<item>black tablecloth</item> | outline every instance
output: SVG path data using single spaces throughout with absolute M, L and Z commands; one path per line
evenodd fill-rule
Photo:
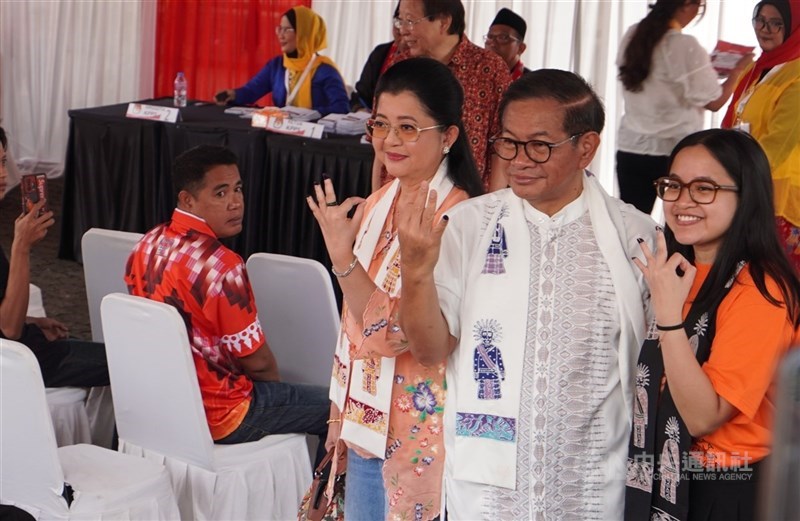
M 246 206 L 242 234 L 225 242 L 246 259 L 253 252 L 279 253 L 315 259 L 330 265 L 320 231 L 304 200 L 324 172 L 333 179 L 339 200 L 355 194 L 364 197 L 369 193 L 373 152 L 371 147 L 360 143 L 358 137 L 335 137 L 318 140 L 269 133 L 250 127 L 250 120 L 223 113 L 223 108 L 207 104 L 193 104 L 181 110 L 181 118 L 177 124 L 125 118 L 127 104 L 70 111 L 70 130 L 66 160 L 62 227 L 59 254 L 60 258 L 81 260 L 81 236 L 92 227 L 138 232 L 144 232 L 169 218 L 175 205 L 170 178 L 171 164 L 177 155 L 198 144 L 226 145 L 236 153 L 244 186 Z M 160 105 L 171 105 L 171 98 L 143 102 Z

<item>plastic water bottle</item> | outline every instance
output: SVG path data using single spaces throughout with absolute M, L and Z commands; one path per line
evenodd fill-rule
M 184 72 L 178 72 L 178 73 L 174 81 L 174 107 L 186 107 L 187 103 L 187 94 L 188 84 Z

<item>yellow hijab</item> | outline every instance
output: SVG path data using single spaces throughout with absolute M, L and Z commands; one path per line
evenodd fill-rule
M 287 94 L 287 100 L 306 67 L 317 52 L 327 47 L 326 28 L 324 20 L 312 10 L 303 6 L 297 6 L 292 8 L 295 14 L 296 22 L 295 32 L 296 36 L 297 57 L 291 58 L 284 53 L 283 58 L 283 64 L 289 73 L 289 82 Z M 291 105 L 309 109 L 313 108 L 311 90 L 312 80 L 318 66 L 324 63 L 336 68 L 335 64 L 330 58 L 317 55 L 304 81 Z

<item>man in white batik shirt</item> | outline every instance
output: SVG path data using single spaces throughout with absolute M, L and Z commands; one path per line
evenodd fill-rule
M 500 106 L 502 130 L 492 141 L 493 150 L 503 161 L 510 188 L 460 203 L 437 225 L 433 225 L 431 201 L 421 197 L 401 221 L 403 286 L 401 317 L 412 352 L 424 365 L 447 360 L 448 399 L 445 409 L 445 493 L 448 516 L 453 519 L 622 519 L 627 451 L 633 405 L 635 365 L 648 320 L 647 291 L 642 276 L 631 261 L 640 251 L 639 240 L 653 244 L 657 226 L 649 217 L 605 193 L 594 176 L 586 170 L 599 146 L 605 116 L 602 104 L 589 85 L 573 72 L 540 69 L 524 76 L 508 89 Z

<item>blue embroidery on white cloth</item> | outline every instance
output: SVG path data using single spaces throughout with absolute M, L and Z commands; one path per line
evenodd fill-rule
M 490 243 L 488 247 L 485 262 L 481 273 L 492 274 L 502 274 L 506 273 L 503 260 L 508 257 L 509 253 L 505 230 L 500 221 L 509 214 L 508 205 L 504 205 L 500 212 L 500 216 L 495 224 L 495 226 Z
M 495 400 L 502 398 L 501 385 L 501 380 L 505 380 L 505 370 L 501 350 L 494 344 L 502 338 L 502 329 L 499 323 L 495 319 L 479 320 L 473 328 L 474 338 L 480 342 L 475 348 L 473 359 L 473 376 L 478 385 L 477 399 L 488 400 Z
M 507 417 L 478 413 L 457 412 L 456 423 L 456 436 L 492 439 L 498 441 L 503 441 L 512 442 L 516 440 L 516 419 Z

